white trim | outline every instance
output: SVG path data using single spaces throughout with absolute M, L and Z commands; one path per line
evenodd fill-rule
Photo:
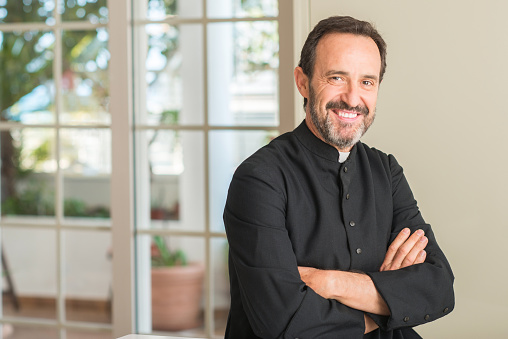
M 215 126 L 193 125 L 136 125 L 136 131 L 145 130 L 196 130 L 201 131 L 224 130 L 241 130 L 245 131 L 250 130 L 258 130 L 269 131 L 278 130 L 280 126 L 249 126 L 241 125 L 219 126 Z
M 293 48 L 293 60 L 295 67 L 298 65 L 300 57 L 301 50 L 311 29 L 310 24 L 310 0 L 294 0 L 293 15 L 294 16 L 293 23 L 293 39 L 294 43 Z M 303 99 L 295 85 L 293 85 L 294 99 L 294 116 L 295 126 L 300 123 L 305 115 L 302 105 L 303 105 Z
M 293 27 L 294 23 L 293 18 L 293 3 L 290 1 L 279 1 L 279 14 L 280 20 L 278 21 L 279 33 L 279 67 L 278 71 L 279 87 L 279 129 L 280 133 L 288 132 L 293 130 L 295 124 L 293 114 L 294 110 L 293 89 L 294 85 L 293 78 L 293 65 L 292 61 L 293 47 Z
M 135 307 L 134 290 L 134 248 L 133 233 L 134 227 L 133 204 L 133 169 L 132 118 L 133 107 L 132 98 L 132 69 L 131 0 L 114 1 L 114 10 L 109 11 L 110 15 L 108 27 L 110 36 L 109 45 L 111 56 L 109 67 L 110 78 L 115 80 L 110 82 L 110 102 L 112 145 L 111 201 L 112 245 L 112 288 L 115 294 L 112 307 L 113 337 L 119 337 L 134 332 L 135 326 L 134 311 Z M 110 2 L 109 7 L 113 7 Z
M 209 123 L 209 116 L 208 69 L 208 24 L 202 23 L 203 35 L 203 85 L 203 116 L 204 138 L 203 142 L 204 150 L 204 180 L 205 186 L 204 191 L 205 197 L 204 201 L 205 223 L 205 230 L 203 238 L 205 242 L 205 268 L 204 291 L 204 305 L 205 303 L 204 318 L 205 332 L 209 338 L 213 338 L 213 333 L 215 329 L 215 320 L 213 314 L 213 307 L 214 303 L 213 292 L 213 279 L 211 279 L 211 271 L 210 236 L 210 211 L 209 182 Z M 202 0 L 203 15 L 206 19 L 207 7 L 207 0 Z
M 0 24 L 0 31 L 5 32 L 30 31 L 44 31 L 65 30 L 90 30 L 102 27 L 107 27 L 107 24 L 93 24 L 87 21 L 79 22 L 74 21 L 72 22 L 65 22 L 55 23 L 55 25 L 48 25 L 44 23 L 6 23 Z M 57 20 L 58 16 L 55 16 L 55 20 Z
M 80 125 L 74 124 L 70 125 L 62 124 L 22 124 L 17 122 L 9 121 L 5 121 L 0 124 L 0 131 L 8 130 L 25 129 L 45 129 L 43 128 L 52 129 L 108 129 L 112 126 L 103 124 L 92 124 L 86 125 L 82 124 Z
M 177 25 L 186 24 L 202 24 L 217 23 L 240 22 L 265 21 L 279 21 L 280 16 L 269 17 L 263 16 L 265 17 L 250 17 L 240 18 L 242 17 L 234 18 L 183 18 L 179 17 L 169 18 L 162 20 L 145 20 L 147 19 L 135 20 L 133 21 L 135 25 L 163 24 Z

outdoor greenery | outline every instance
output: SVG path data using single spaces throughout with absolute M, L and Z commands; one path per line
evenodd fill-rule
M 153 237 L 153 243 L 151 260 L 152 262 L 152 267 L 162 267 L 183 266 L 187 266 L 187 259 L 185 253 L 181 250 L 170 251 L 170 250 L 164 238 L 158 234 Z
M 54 113 L 54 85 L 53 64 L 55 57 L 55 34 L 51 27 L 55 22 L 54 13 L 56 3 L 52 0 L 0 0 L 0 23 L 20 23 L 41 22 L 49 25 L 46 31 L 26 31 L 0 32 L 0 121 L 23 121 L 24 116 L 35 115 L 42 111 Z M 53 146 L 50 140 L 41 140 L 41 144 L 30 152 L 25 152 L 25 143 L 21 133 L 3 129 L 0 133 L 2 173 L 1 192 L 2 214 L 23 215 L 54 215 L 54 194 L 33 176 L 43 162 L 50 160 Z M 67 96 L 63 96 L 64 100 L 63 109 L 98 110 L 88 102 L 81 102 L 71 94 L 77 81 L 84 82 L 91 89 L 93 97 L 102 105 L 106 105 L 108 96 L 107 72 L 99 72 L 95 70 L 106 69 L 109 57 L 106 44 L 108 32 L 103 28 L 89 31 L 79 31 L 67 30 L 62 32 L 62 87 Z M 64 6 L 59 9 L 63 21 L 76 21 L 87 20 L 94 23 L 107 23 L 107 14 L 106 0 L 64 0 L 59 2 Z M 92 211 L 79 199 L 65 199 L 64 204 L 64 215 L 69 216 L 109 216 L 109 211 L 98 206 Z M 36 102 L 28 96 L 41 92 L 45 93 Z
M 2 215 L 30 216 L 36 215 L 41 216 L 55 216 L 54 194 L 44 185 L 37 181 L 32 180 L 28 182 L 27 188 L 20 191 L 17 195 L 6 198 L 1 204 L 1 209 Z M 109 218 L 110 214 L 108 209 L 100 206 L 94 207 L 90 207 L 83 200 L 72 198 L 66 198 L 64 201 L 64 217 L 84 217 Z
M 62 113 L 77 112 L 88 112 L 92 115 L 98 111 L 107 111 L 109 82 L 107 69 L 109 61 L 108 32 L 106 27 L 89 30 L 74 30 L 68 29 L 61 31 L 62 55 L 55 55 L 56 33 L 54 27 L 56 14 L 61 15 L 62 21 L 88 21 L 95 24 L 105 24 L 108 20 L 107 0 L 0 0 L 0 24 L 19 23 L 47 23 L 47 29 L 22 31 L 0 31 L 0 120 L 40 124 L 55 123 L 55 85 L 54 62 L 61 57 L 62 62 L 60 94 Z M 1 198 L 2 214 L 25 215 L 54 215 L 54 193 L 37 181 L 35 175 L 43 170 L 45 164 L 52 162 L 61 163 L 61 159 L 54 159 L 55 145 L 53 139 L 40 140 L 40 145 L 29 147 L 23 138 L 23 132 L 5 129 L 0 131 L 1 179 Z M 278 40 L 277 27 L 271 21 L 261 22 L 247 22 L 234 24 L 234 35 L 235 49 L 234 62 L 236 74 L 250 74 L 278 67 Z M 179 78 L 179 66 L 182 59 L 179 53 L 179 26 L 170 26 L 166 29 L 152 34 L 148 32 L 148 54 L 157 56 L 163 62 L 155 69 L 147 62 L 147 85 L 157 84 L 160 75 L 171 71 Z M 256 0 L 235 0 L 235 12 L 254 17 L 263 15 L 265 7 L 276 8 L 275 2 Z M 178 0 L 147 0 L 147 16 L 178 15 Z M 92 216 L 94 211 L 101 215 L 109 215 L 109 211 L 97 207 L 93 210 L 82 201 L 73 199 L 64 201 L 65 215 Z M 159 124 L 177 124 L 179 120 L 179 108 L 165 108 L 160 112 L 149 112 L 159 115 Z M 90 92 L 85 99 L 77 94 L 79 85 Z M 60 145 L 67 145 L 66 140 L 60 140 Z

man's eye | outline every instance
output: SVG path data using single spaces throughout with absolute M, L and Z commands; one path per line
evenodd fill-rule
M 373 86 L 374 84 L 373 82 L 368 80 L 364 80 L 363 82 L 362 80 L 362 84 L 366 86 Z
M 329 79 L 333 82 L 339 82 L 343 81 L 343 78 L 339 76 L 334 76 Z

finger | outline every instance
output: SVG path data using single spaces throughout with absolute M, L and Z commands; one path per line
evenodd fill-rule
M 415 245 L 424 234 L 425 233 L 421 230 L 417 230 L 398 248 L 397 252 L 392 260 L 391 269 L 399 269 L 402 264 L 403 261 Z M 422 249 L 421 247 L 420 250 Z
M 381 266 L 380 271 L 382 271 L 386 269 L 391 263 L 400 246 L 405 242 L 410 235 L 410 229 L 408 228 L 404 228 L 397 236 L 390 245 L 385 256 L 385 258 Z
M 414 264 L 418 264 L 423 263 L 425 262 L 426 256 L 427 254 L 425 250 L 422 250 L 418 255 L 414 263 Z
M 421 252 L 426 246 L 428 242 L 428 241 L 427 237 L 423 236 L 415 243 L 415 244 L 403 260 L 399 268 L 407 267 L 408 266 L 413 265 Z

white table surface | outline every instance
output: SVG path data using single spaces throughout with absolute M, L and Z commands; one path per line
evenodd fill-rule
M 117 339 L 183 339 L 180 337 L 175 337 L 161 336 L 147 335 L 132 334 L 125 336 L 124 336 Z M 202 338 L 187 338 L 187 337 L 184 339 L 204 339 Z

